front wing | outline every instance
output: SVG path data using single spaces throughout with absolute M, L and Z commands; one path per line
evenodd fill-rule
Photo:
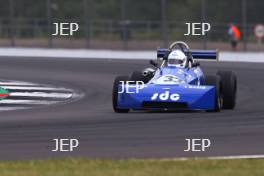
M 136 110 L 151 109 L 158 109 L 191 110 L 213 110 L 215 106 L 215 86 L 205 86 L 183 85 L 163 85 L 147 84 L 139 89 L 135 86 L 127 85 L 121 85 L 120 83 L 118 90 L 119 90 L 117 103 L 117 107 L 121 109 L 132 109 Z

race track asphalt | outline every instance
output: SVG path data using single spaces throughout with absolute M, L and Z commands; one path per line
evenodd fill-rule
M 78 156 L 96 158 L 159 158 L 203 156 L 250 155 L 264 154 L 264 105 L 263 101 L 264 95 L 264 64 L 259 63 L 203 62 L 202 66 L 207 73 L 213 74 L 219 69 L 225 69 L 235 71 L 239 80 L 237 106 L 235 110 L 226 110 L 219 113 L 193 112 L 162 113 L 135 112 L 127 114 L 117 114 L 112 111 L 111 99 L 112 83 L 115 75 L 128 75 L 134 70 L 148 67 L 148 61 L 133 60 L 72 59 L 52 58 L 15 58 L 1 57 L 0 62 L 0 78 L 5 79 L 26 81 L 65 87 L 78 91 L 85 95 L 82 99 L 70 103 L 43 107 L 34 109 L 2 112 L 0 116 L 0 160 L 27 159 L 37 159 L 67 156 Z M 209 138 L 213 144 L 206 152 L 184 152 L 186 145 L 185 138 Z M 55 145 L 52 138 L 77 138 L 80 143 L 79 147 L 72 152 L 51 152 Z

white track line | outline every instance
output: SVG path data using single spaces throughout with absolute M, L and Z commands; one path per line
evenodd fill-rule
M 12 91 L 9 96 L 14 98 L 0 100 L 0 111 L 5 111 L 18 110 L 32 108 L 32 106 L 37 105 L 47 105 L 59 103 L 70 98 L 73 98 L 74 94 L 71 89 L 67 89 L 62 87 L 51 87 L 44 85 L 32 83 L 30 82 L 16 81 L 0 80 L 0 87 L 4 88 L 8 90 Z M 56 100 L 50 100 L 46 98 L 53 98 Z M 46 91 L 50 91 L 51 92 L 46 92 Z M 18 92 L 15 91 L 17 90 Z
M 258 155 L 236 155 L 224 156 L 220 156 L 204 157 L 187 157 L 171 158 L 163 158 L 159 160 L 162 161 L 171 161 L 175 160 L 175 161 L 179 160 L 186 161 L 184 160 L 195 159 L 201 159 L 218 160 L 222 160 L 239 159 L 260 159 L 264 158 L 264 155 L 262 154 Z
M 20 106 L 21 107 L 0 107 L 0 111 L 8 111 L 17 110 L 28 109 L 28 107 L 24 107 Z
M 11 100 L 5 99 L 0 101 L 0 107 L 2 103 L 3 104 L 14 104 L 29 105 L 47 105 L 57 103 L 61 101 L 55 101 L 39 100 Z
M 26 97 L 34 97 L 49 98 L 62 98 L 66 99 L 71 98 L 73 94 L 71 93 L 52 93 L 36 92 L 29 93 L 27 92 L 14 92 L 10 93 L 10 96 L 14 96 L 21 97 L 19 96 Z
M 237 156 L 222 156 L 208 157 L 208 159 L 257 159 L 264 158 L 264 155 L 239 155 Z
M 5 85 L 20 86 L 35 86 L 39 84 L 30 83 L 26 82 L 13 81 L 9 81 L 5 82 L 6 81 L 0 81 L 0 87 L 1 85 Z
M 11 90 L 26 90 L 24 91 L 29 90 L 42 90 L 46 91 L 44 90 L 59 91 L 69 91 L 69 89 L 61 88 L 45 87 L 37 87 L 33 86 L 35 87 L 31 86 L 33 87 L 29 87 L 13 86 L 0 86 L 3 88 Z

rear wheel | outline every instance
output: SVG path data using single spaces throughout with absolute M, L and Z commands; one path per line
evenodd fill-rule
M 226 109 L 234 109 L 236 104 L 236 100 L 237 86 L 237 79 L 235 74 L 231 71 L 218 71 L 217 74 L 218 75 L 221 77 L 222 82 L 221 82 L 223 90 L 222 89 L 223 97 L 223 108 Z
M 117 107 L 118 95 L 118 85 L 121 84 L 121 81 L 128 81 L 128 77 L 126 76 L 118 76 L 114 81 L 112 93 L 112 100 L 113 110 L 117 113 L 128 113 L 129 111 L 129 109 L 122 109 Z
M 215 106 L 213 110 L 209 110 L 208 112 L 219 112 L 221 109 L 223 105 L 223 99 L 221 85 L 221 77 L 217 75 L 215 76 L 206 76 L 205 81 L 207 86 L 208 85 L 215 86 Z

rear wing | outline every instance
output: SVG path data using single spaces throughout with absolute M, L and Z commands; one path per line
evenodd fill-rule
M 214 60 L 218 61 L 219 57 L 218 56 L 218 50 L 190 50 L 191 54 L 192 55 L 194 59 L 203 60 Z M 166 56 L 169 51 L 170 53 L 170 50 L 168 49 L 162 49 L 162 48 L 157 50 L 157 57 L 160 58 L 164 58 L 164 56 Z

